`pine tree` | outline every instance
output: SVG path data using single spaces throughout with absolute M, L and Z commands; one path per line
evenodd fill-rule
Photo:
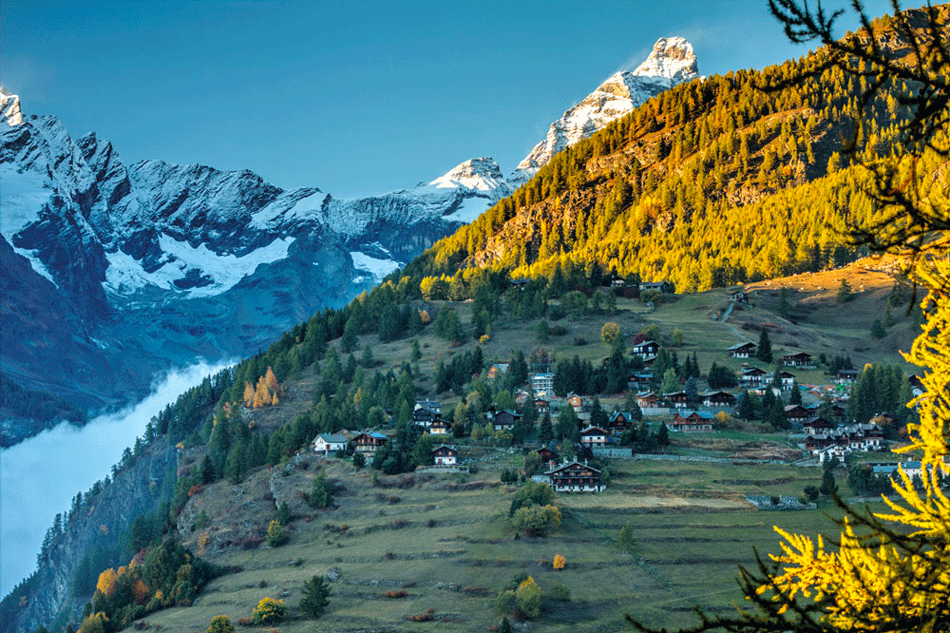
M 756 353 L 756 357 L 760 360 L 766 363 L 771 363 L 773 358 L 771 344 L 767 330 L 763 327 L 761 331 Z

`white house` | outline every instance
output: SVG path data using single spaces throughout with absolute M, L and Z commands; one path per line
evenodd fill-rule
M 343 434 L 320 434 L 312 443 L 313 451 L 323 455 L 329 455 L 338 451 L 346 449 L 347 439 Z

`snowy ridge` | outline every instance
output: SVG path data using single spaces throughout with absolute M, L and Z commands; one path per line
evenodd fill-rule
M 23 121 L 20 106 L 19 97 L 6 91 L 3 87 L 0 87 L 0 119 L 8 126 L 13 127 L 22 125 Z
M 566 111 L 563 116 L 552 124 L 545 139 L 539 143 L 509 176 L 508 180 L 514 187 L 526 182 L 558 152 L 590 136 L 614 120 L 626 114 L 661 92 L 675 85 L 697 77 L 698 69 L 692 45 L 680 36 L 658 39 L 649 57 L 633 71 L 622 70 L 611 76 L 583 100 Z

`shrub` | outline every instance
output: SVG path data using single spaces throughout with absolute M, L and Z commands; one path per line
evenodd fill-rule
M 521 583 L 515 593 L 517 608 L 524 616 L 530 619 L 536 618 L 540 615 L 540 611 L 542 592 L 540 588 L 530 576 L 525 581 Z
M 282 600 L 275 600 L 269 597 L 265 597 L 259 603 L 253 613 L 253 623 L 258 625 L 265 624 L 272 624 L 280 622 L 286 615 L 287 609 Z
M 554 490 L 548 484 L 532 482 L 528 481 L 516 491 L 509 509 L 509 516 L 514 516 L 515 512 L 520 508 L 531 505 L 549 505 L 553 503 L 554 499 Z
M 220 615 L 213 618 L 210 622 L 209 626 L 206 631 L 206 633 L 234 633 L 235 629 L 228 616 L 226 615 Z
M 523 532 L 528 536 L 543 536 L 560 526 L 561 514 L 557 507 L 551 505 L 539 506 L 533 505 L 517 509 L 512 519 L 512 524 L 515 529 Z
M 517 603 L 515 591 L 509 589 L 501 592 L 495 597 L 495 607 L 498 612 L 502 614 L 506 614 L 513 613 L 517 607 Z
M 560 584 L 555 584 L 550 589 L 547 594 L 550 599 L 555 601 L 566 602 L 570 602 L 570 590 L 566 585 Z
M 558 554 L 554 556 L 553 565 L 553 569 L 560 570 L 564 569 L 566 564 L 566 560 L 564 556 Z
M 288 539 L 280 522 L 281 521 L 275 519 L 271 521 L 268 527 L 266 539 L 267 543 L 273 547 L 277 547 L 282 544 Z

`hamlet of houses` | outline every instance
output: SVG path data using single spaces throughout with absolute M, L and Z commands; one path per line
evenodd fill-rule
M 575 393 L 558 399 L 554 394 L 555 374 L 548 371 L 530 373 L 527 383 L 514 394 L 519 410 L 488 408 L 484 417 L 496 432 L 514 430 L 526 406 L 532 406 L 539 416 L 555 413 L 564 407 L 572 407 L 579 420 L 579 440 L 575 447 L 582 454 L 598 456 L 613 455 L 641 418 L 628 411 L 613 411 L 606 423 L 590 424 L 591 401 Z M 644 368 L 629 375 L 628 388 L 634 392 L 641 412 L 674 433 L 714 433 L 717 413 L 733 414 L 739 403 L 736 390 L 714 389 L 699 393 L 683 390 L 659 394 L 649 389 L 657 383 L 650 368 L 662 348 L 656 340 L 643 340 L 631 345 L 631 353 L 642 361 Z M 814 402 L 809 405 L 789 404 L 784 407 L 785 416 L 792 431 L 799 429 L 804 438 L 800 446 L 823 463 L 835 458 L 842 460 L 852 452 L 880 450 L 883 444 L 882 426 L 873 422 L 845 424 L 845 409 L 836 402 L 820 406 Z M 546 466 L 544 474 L 535 477 L 548 482 L 557 492 L 599 492 L 605 488 L 602 471 L 579 459 L 561 461 L 551 444 L 535 451 Z M 813 356 L 805 351 L 780 356 L 773 372 L 745 363 L 736 374 L 739 388 L 761 395 L 771 388 L 778 395 L 796 388 L 796 376 L 782 367 L 808 370 L 817 368 Z M 351 451 L 371 458 L 390 438 L 377 430 L 319 434 L 312 443 L 312 451 L 327 457 L 342 451 Z M 418 400 L 412 412 L 412 421 L 434 437 L 449 438 L 452 434 L 452 422 L 443 418 L 441 404 L 433 400 Z M 434 467 L 456 467 L 459 463 L 459 448 L 447 443 L 440 443 L 431 450 Z M 757 346 L 749 342 L 741 342 L 724 350 L 728 356 L 739 359 L 755 359 Z M 831 381 L 846 388 L 857 380 L 859 371 L 841 368 Z M 509 370 L 508 363 L 496 363 L 489 366 L 487 377 L 492 382 Z M 822 394 L 816 387 L 811 387 L 812 399 Z

